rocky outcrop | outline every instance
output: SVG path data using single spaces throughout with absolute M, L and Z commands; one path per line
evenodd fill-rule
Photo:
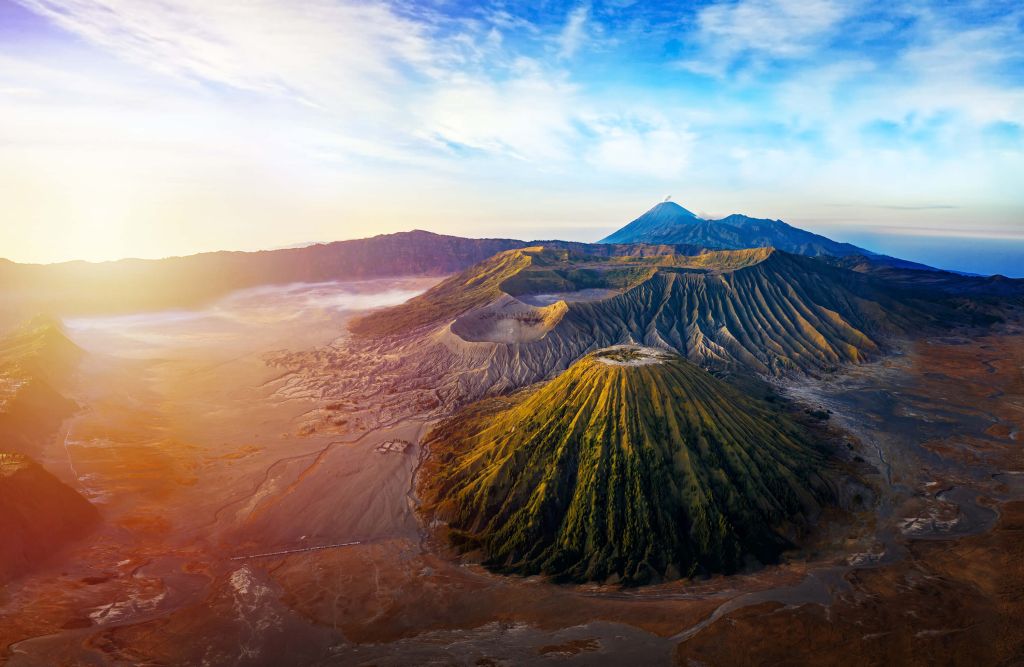
M 380 311 L 353 324 L 356 335 L 322 350 L 279 355 L 272 363 L 297 371 L 288 379 L 286 395 L 318 397 L 334 402 L 357 396 L 374 406 L 349 420 L 366 429 L 426 410 L 437 416 L 486 395 L 504 393 L 553 377 L 589 352 L 611 345 L 637 343 L 677 353 L 705 368 L 738 368 L 764 375 L 821 374 L 843 365 L 872 359 L 884 352 L 890 336 L 940 329 L 952 324 L 990 321 L 990 314 L 973 308 L 976 302 L 951 299 L 947 291 L 898 283 L 767 248 L 682 255 L 670 249 L 665 255 L 598 255 L 548 248 L 509 251 L 469 269 L 403 305 Z M 602 295 L 595 299 L 564 299 L 535 312 L 531 292 L 588 291 Z

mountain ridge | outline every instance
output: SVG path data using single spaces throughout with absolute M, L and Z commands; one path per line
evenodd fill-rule
M 958 311 L 958 305 L 938 290 L 905 289 L 877 278 L 771 248 L 705 252 L 694 256 L 671 255 L 637 260 L 564 255 L 546 249 L 508 251 L 445 281 L 406 303 L 353 320 L 349 328 L 361 338 L 397 336 L 395 345 L 421 331 L 436 331 L 427 338 L 443 345 L 458 358 L 482 354 L 481 343 L 499 344 L 498 350 L 488 353 L 488 364 L 501 368 L 506 363 L 558 370 L 594 348 L 632 341 L 677 352 L 702 365 L 740 365 L 763 374 L 778 375 L 794 370 L 812 373 L 844 363 L 869 360 L 881 352 L 886 336 L 938 324 L 986 317 L 982 312 Z M 556 314 L 531 303 L 531 293 L 555 292 L 550 299 L 568 299 Z M 519 382 L 543 378 L 506 368 L 506 377 Z M 478 299 L 463 286 L 472 281 L 480 288 L 485 282 L 486 298 Z M 575 295 L 596 290 L 598 295 L 573 301 Z M 444 311 L 426 306 L 445 302 Z M 505 272 L 489 270 L 499 262 Z
M 865 256 L 870 262 L 892 267 L 925 270 L 938 270 L 925 265 L 879 254 L 852 244 L 835 241 L 824 236 L 795 227 L 781 220 L 755 218 L 741 214 L 733 214 L 714 220 L 701 218 L 674 202 L 667 201 L 659 203 L 623 227 L 602 239 L 597 243 L 682 243 L 699 245 L 709 248 L 735 249 L 772 246 L 793 254 L 838 257 Z
M 476 271 L 468 268 L 460 280 L 444 281 L 414 300 L 350 321 L 355 333 L 339 339 L 328 351 L 279 355 L 274 365 L 298 369 L 329 358 L 329 369 L 308 379 L 325 401 L 374 393 L 383 397 L 370 422 L 413 413 L 414 406 L 428 406 L 432 417 L 444 417 L 454 409 L 485 397 L 503 395 L 553 377 L 593 350 L 620 344 L 638 344 L 674 352 L 703 368 L 738 375 L 826 377 L 845 365 L 875 360 L 891 349 L 895 339 L 950 331 L 952 327 L 988 325 L 1001 319 L 1007 308 L 1024 307 L 1024 281 L 997 281 L 1000 293 L 994 295 L 992 280 L 968 279 L 947 273 L 894 270 L 896 278 L 857 272 L 815 259 L 766 248 L 737 251 L 706 251 L 695 256 L 608 256 L 609 246 L 600 246 L 606 254 L 583 259 L 572 253 L 531 250 L 544 261 L 516 269 L 524 278 L 492 273 L 490 302 L 460 302 L 461 284 Z M 441 319 L 412 303 L 441 299 L 451 308 Z M 383 358 L 388 360 L 386 370 L 369 377 L 363 369 Z M 595 284 L 595 277 L 609 277 L 607 282 Z M 903 273 L 926 280 L 907 280 Z

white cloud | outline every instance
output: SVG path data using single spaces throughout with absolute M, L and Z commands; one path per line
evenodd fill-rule
M 650 114 L 640 118 L 603 118 L 592 120 L 589 124 L 590 129 L 598 134 L 598 138 L 587 156 L 588 162 L 602 170 L 632 175 L 646 176 L 661 180 L 669 180 L 683 175 L 689 166 L 696 135 L 683 126 L 676 126 L 656 114 Z
M 697 39 L 703 49 L 700 57 L 679 64 L 686 69 L 705 74 L 720 74 L 735 57 L 748 52 L 759 57 L 792 58 L 808 54 L 850 14 L 850 8 L 839 0 L 740 0 L 736 2 L 721 2 L 704 7 L 697 16 Z
M 323 219 L 331 221 L 361 196 L 366 211 L 387 210 L 397 229 L 433 204 L 472 219 L 498 201 L 521 207 L 521 191 L 533 187 L 537 204 L 520 219 L 540 220 L 555 191 L 589 197 L 685 177 L 698 207 L 706 192 L 721 192 L 721 212 L 745 208 L 728 202 L 752 192 L 777 193 L 775 202 L 880 196 L 926 200 L 937 191 L 960 205 L 969 199 L 1020 202 L 1021 144 L 993 147 L 990 123 L 1024 124 L 1024 89 L 1019 85 L 1022 9 L 990 14 L 969 23 L 947 5 L 872 7 L 879 18 L 866 22 L 854 11 L 858 0 L 729 0 L 699 8 L 691 25 L 678 17 L 654 29 L 640 18 L 626 29 L 621 16 L 582 2 L 550 23 L 534 23 L 505 11 L 475 11 L 453 18 L 413 5 L 341 0 L 18 0 L 80 40 L 49 31 L 37 41 L 0 44 L 0 159 L 10 210 L 49 210 L 56 227 L 83 214 L 93 191 L 124 205 L 122 211 L 93 208 L 94 224 L 163 214 L 172 198 L 200 202 L 224 217 L 270 219 L 270 205 L 254 206 L 250 192 L 280 193 L 280 205 L 323 198 Z M 680 73 L 659 52 L 661 38 L 676 37 L 692 60 L 684 66 L 721 77 L 713 87 Z M 865 140 L 864 128 L 877 120 L 908 135 L 906 141 Z M 414 191 L 420 201 L 404 209 L 399 197 Z M 772 204 L 755 213 L 786 216 Z M 197 204 L 179 219 L 202 214 Z
M 1006 85 L 997 74 L 1002 68 L 1014 63 L 1024 62 L 1024 42 L 1021 38 L 1019 26 L 1024 19 L 1024 9 L 1004 14 L 996 23 L 967 29 L 926 12 L 917 19 L 920 25 L 916 41 L 903 52 L 893 68 L 904 76 L 903 86 L 893 86 L 888 97 L 891 101 L 922 114 L 953 109 L 976 122 L 1007 120 L 1024 123 L 1024 90 L 1018 85 Z
M 398 16 L 383 4 L 311 0 L 300 3 L 282 3 L 269 0 L 168 0 L 164 2 L 142 2 L 133 0 L 21 0 L 29 7 L 63 28 L 126 59 L 172 75 L 191 77 L 243 90 L 291 97 L 302 102 L 341 108 L 373 108 L 383 87 L 403 82 L 403 67 L 411 66 L 428 74 L 440 58 L 435 54 L 421 24 Z
M 545 73 L 535 63 L 524 61 L 519 63 L 516 74 L 506 80 L 498 81 L 481 77 L 454 77 L 439 88 L 426 105 L 421 117 L 421 127 L 433 137 L 452 144 L 535 162 L 558 162 L 571 157 L 573 108 L 577 105 L 576 88 L 562 77 Z
M 277 116 L 291 143 L 307 148 L 313 158 L 331 164 L 356 166 L 353 157 L 425 166 L 430 159 L 443 160 L 450 143 L 528 161 L 557 161 L 569 158 L 576 90 L 564 72 L 517 54 L 512 46 L 504 45 L 503 30 L 533 33 L 537 28 L 505 13 L 492 14 L 488 21 L 472 20 L 447 24 L 444 34 L 422 16 L 417 19 L 395 13 L 387 3 L 366 3 L 353 0 L 311 0 L 297 4 L 272 0 L 166 0 L 160 3 L 131 0 L 21 0 L 24 4 L 62 27 L 128 62 L 183 80 L 225 86 L 258 99 L 251 115 Z M 564 31 L 556 37 L 560 52 L 569 58 L 586 39 L 587 7 L 580 7 L 569 15 Z
M 589 12 L 588 6 L 580 6 L 569 13 L 566 23 L 558 38 L 559 52 L 559 58 L 568 59 L 574 56 L 587 39 L 587 30 L 586 26 Z
M 815 45 L 817 39 L 828 32 L 849 13 L 847 8 L 834 0 L 741 0 L 740 2 L 718 4 L 707 7 L 699 14 L 699 24 L 704 38 L 724 43 L 726 48 L 733 51 L 754 50 L 785 57 L 805 53 Z

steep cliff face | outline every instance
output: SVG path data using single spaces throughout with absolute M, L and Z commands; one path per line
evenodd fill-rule
M 95 508 L 83 497 L 25 455 L 0 452 L 0 582 L 19 576 L 41 563 L 54 552 L 67 544 L 88 534 L 98 522 L 99 516 Z
M 533 255 L 541 252 L 539 248 L 525 250 L 512 250 L 499 253 L 445 280 L 425 293 L 412 299 L 398 307 L 372 313 L 353 322 L 350 328 L 354 333 L 377 336 L 383 336 L 407 333 L 434 324 L 446 322 L 472 308 L 484 306 L 499 299 L 503 294 L 501 284 L 533 264 Z
M 989 298 L 992 283 L 934 272 L 903 271 L 923 278 L 890 280 L 888 274 L 860 273 L 819 260 L 765 248 L 725 251 L 697 251 L 681 246 L 605 246 L 603 253 L 591 254 L 588 246 L 575 245 L 513 250 L 468 269 L 408 303 L 376 313 L 353 324 L 356 334 L 322 350 L 283 354 L 273 360 L 279 367 L 296 369 L 298 384 L 310 395 L 333 401 L 359 396 L 377 396 L 378 407 L 362 421 L 369 427 L 428 410 L 435 417 L 483 396 L 506 393 L 555 376 L 587 353 L 611 345 L 635 343 L 672 351 L 707 369 L 741 369 L 768 376 L 827 373 L 843 364 L 873 359 L 884 352 L 891 337 L 946 330 L 953 325 L 991 323 L 1005 307 L 1024 302 L 1024 282 L 1013 285 L 997 280 L 1001 295 Z
M 420 488 L 430 513 L 449 523 L 454 544 L 465 550 L 481 550 L 486 563 L 497 570 L 527 574 L 542 573 L 573 580 L 602 580 L 612 576 L 634 584 L 665 576 L 687 576 L 699 572 L 732 572 L 751 557 L 763 562 L 773 561 L 833 494 L 824 476 L 825 457 L 795 425 L 765 405 L 748 398 L 691 363 L 661 350 L 628 346 L 591 353 L 544 386 L 506 399 L 476 404 L 439 426 L 432 435 L 432 455 Z

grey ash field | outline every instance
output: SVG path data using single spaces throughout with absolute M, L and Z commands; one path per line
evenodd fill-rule
M 675 204 L 662 203 L 601 243 L 464 239 L 417 232 L 265 253 L 226 253 L 109 265 L 0 266 L 5 341 L 0 345 L 0 523 L 6 538 L 0 553 L 0 645 L 9 664 L 466 664 L 1011 664 L 1022 655 L 1024 490 L 1020 435 L 1024 412 L 1023 282 L 955 274 L 875 254 L 773 221 L 736 216 L 704 221 Z

